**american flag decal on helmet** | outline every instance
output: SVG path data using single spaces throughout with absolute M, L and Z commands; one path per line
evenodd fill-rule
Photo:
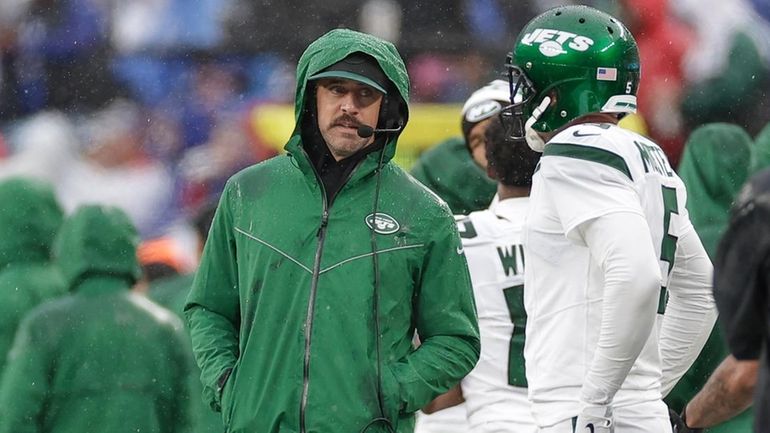
M 617 68 L 598 67 L 597 70 L 596 79 L 603 81 L 617 81 Z

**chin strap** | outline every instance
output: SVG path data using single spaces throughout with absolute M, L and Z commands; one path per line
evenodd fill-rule
M 534 109 L 532 114 L 525 124 L 525 137 L 528 144 L 531 149 L 537 152 L 542 153 L 546 144 L 537 131 L 535 131 L 532 127 L 539 119 L 550 104 L 552 99 L 546 95 L 538 106 Z

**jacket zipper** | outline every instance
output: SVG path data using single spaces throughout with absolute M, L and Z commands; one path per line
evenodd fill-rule
M 321 258 L 328 222 L 329 212 L 327 206 L 326 195 L 322 185 L 323 199 L 323 213 L 320 226 L 317 233 L 318 240 L 318 244 L 315 255 L 310 294 L 305 323 L 305 348 L 303 368 L 303 385 L 300 412 L 300 432 L 305 433 L 305 415 L 308 397 L 309 385 L 309 374 L 312 330 L 314 314 L 314 307 L 320 273 Z
M 306 151 L 302 149 L 306 156 L 315 175 L 322 193 L 323 212 L 319 228 L 316 234 L 318 238 L 318 245 L 315 253 L 313 271 L 311 282 L 311 289 L 305 321 L 305 349 L 303 367 L 303 384 L 300 411 L 300 433 L 306 433 L 306 424 L 305 414 L 307 405 L 309 386 L 309 373 L 311 349 L 311 342 L 314 313 L 314 308 L 320 274 L 321 258 L 325 239 L 329 216 L 329 205 L 325 188 L 321 179 Z M 347 177 L 340 186 L 335 198 L 351 177 L 363 160 L 362 158 L 350 172 Z

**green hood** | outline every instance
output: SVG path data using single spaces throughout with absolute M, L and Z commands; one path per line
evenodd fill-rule
M 750 173 L 755 173 L 766 167 L 770 166 L 770 123 L 768 123 L 758 135 L 756 138 L 755 143 L 752 149 L 752 155 L 751 160 Z
M 401 112 L 405 128 L 408 117 L 409 80 L 404 63 L 393 44 L 370 35 L 346 29 L 336 29 L 327 33 L 309 45 L 299 60 L 297 68 L 297 86 L 295 95 L 295 118 L 296 124 L 291 138 L 285 147 L 288 152 L 295 155 L 301 154 L 301 127 L 307 88 L 307 78 L 319 72 L 355 52 L 362 52 L 371 56 L 376 60 L 397 91 L 398 95 L 393 95 L 389 93 L 388 97 L 400 97 Z M 389 161 L 394 156 L 397 138 L 401 132 L 391 135 L 385 149 L 384 161 Z M 376 160 L 375 155 L 368 155 L 367 160 Z
M 497 185 L 473 159 L 462 137 L 453 137 L 442 142 L 423 153 L 412 168 L 410 172 L 415 178 L 434 192 L 446 202 L 454 214 L 466 215 L 474 211 L 488 208 L 497 190 Z
M 729 218 L 729 210 L 736 194 L 747 179 L 750 160 L 751 138 L 743 129 L 736 125 L 721 123 L 712 123 L 700 127 L 693 131 L 686 143 L 683 157 L 678 168 L 679 174 L 687 188 L 688 195 L 687 206 L 691 220 L 709 255 L 713 261 L 718 242 L 727 225 Z
M 132 283 L 139 279 L 141 272 L 136 252 L 139 239 L 136 230 L 125 213 L 118 208 L 103 206 L 83 206 L 76 210 L 63 224 L 54 246 L 54 253 L 68 287 L 72 290 L 87 277 L 98 275 L 124 277 Z
M 51 247 L 55 236 L 62 222 L 63 214 L 50 185 L 40 181 L 29 179 L 15 178 L 0 182 L 0 236 L 0 270 L 11 263 L 26 262 L 48 262 L 51 258 Z

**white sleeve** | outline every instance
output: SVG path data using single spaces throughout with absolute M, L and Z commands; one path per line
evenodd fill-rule
M 581 389 L 581 404 L 604 405 L 610 404 L 644 346 L 655 325 L 661 278 L 661 272 L 646 219 L 635 212 L 614 212 L 582 223 L 577 230 L 590 251 L 592 258 L 605 273 L 601 325 L 596 349 Z
M 665 397 L 692 364 L 700 352 L 709 336 L 717 317 L 717 312 L 712 291 L 712 279 L 713 269 L 712 264 L 698 236 L 693 229 L 678 238 L 676 256 L 669 282 L 669 298 L 661 326 L 659 343 L 662 365 L 662 392 Z

